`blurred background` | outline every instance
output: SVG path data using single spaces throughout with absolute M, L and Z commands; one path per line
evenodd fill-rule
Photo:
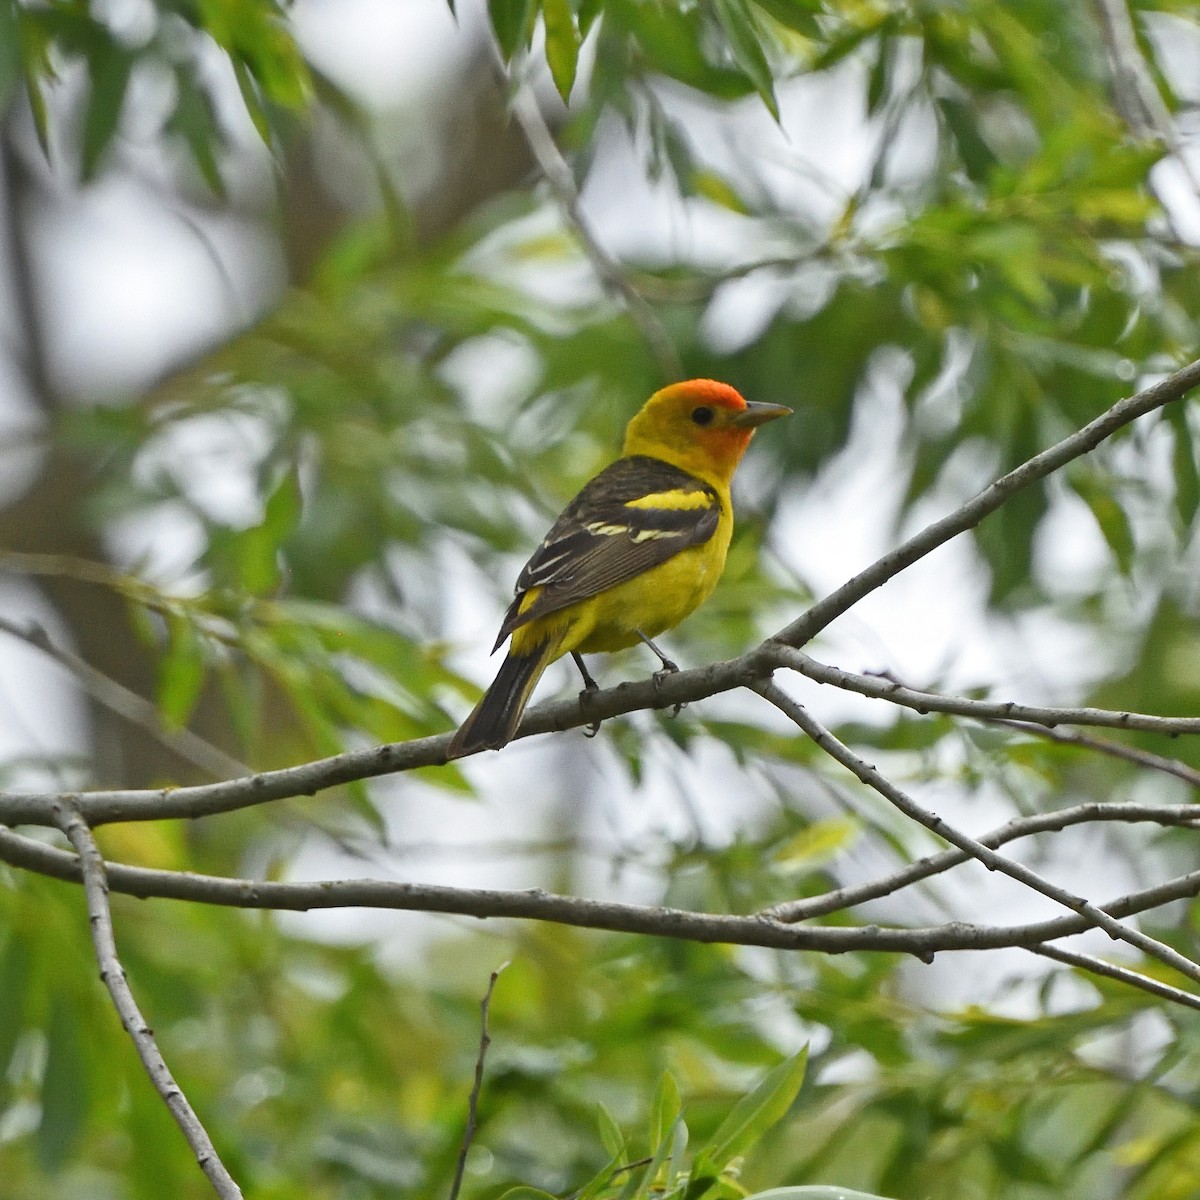
M 403 0 L 57 0 L 41 7 L 0 0 L 0 776 L 7 791 L 192 783 L 452 729 L 496 669 L 487 654 L 519 568 L 565 500 L 616 453 L 624 424 L 651 391 L 674 378 L 713 376 L 797 414 L 759 435 L 737 480 L 738 532 L 721 588 L 666 644 L 689 667 L 744 652 L 902 539 L 1132 391 L 1194 357 L 1200 301 L 1200 21 L 1189 3 L 773 0 Z M 1200 1160 L 1192 1015 L 1014 951 L 910 964 L 877 954 L 828 959 L 393 913 L 244 914 L 114 898 L 124 963 L 174 1068 L 250 1197 L 445 1195 L 462 1128 L 488 971 L 512 958 L 495 994 L 489 1079 L 467 1191 L 483 1196 L 520 1182 L 568 1193 L 605 1159 L 591 1109 L 598 1100 L 635 1130 L 669 1069 L 703 1132 L 778 1055 L 812 1042 L 809 1083 L 790 1119 L 747 1163 L 747 1185 L 832 1182 L 902 1197 L 1191 1197 Z M 747 694 L 733 693 L 669 716 L 645 713 L 466 761 L 228 816 L 101 829 L 106 854 L 141 865 L 270 878 L 370 877 L 558 891 L 737 913 L 877 875 L 937 848 Z M 951 692 L 1200 716 L 1194 411 L 1181 403 L 1125 432 L 880 589 L 820 637 L 817 658 Z M 0 1173 L 16 1198 L 206 1195 L 95 982 L 81 898 L 66 886 L 2 868 L 0 925 Z M 918 800 L 978 835 L 1015 815 L 1092 800 L 1187 801 L 1186 782 L 1018 732 L 911 714 L 796 678 L 786 688 Z M 1110 826 L 1020 843 L 1025 861 L 1099 902 L 1191 869 L 1192 834 Z M 969 869 L 834 922 L 1028 921 L 1057 912 L 1012 883 Z M 1180 903 L 1145 926 L 1194 956 L 1194 914 Z M 591 664 L 603 684 L 647 675 L 650 655 L 632 651 Z M 1148 735 L 1127 741 L 1200 767 L 1194 748 Z M 546 674 L 540 698 L 579 686 L 563 665 Z

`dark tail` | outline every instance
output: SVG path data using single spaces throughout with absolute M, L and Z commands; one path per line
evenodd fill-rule
M 454 736 L 447 750 L 447 759 L 454 759 L 485 748 L 500 749 L 511 741 L 516 732 L 520 719 L 537 682 L 550 660 L 547 646 L 536 647 L 530 654 L 517 655 L 510 653 L 501 666 L 496 678 Z

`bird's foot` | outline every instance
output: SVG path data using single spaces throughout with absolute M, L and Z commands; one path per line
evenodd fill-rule
M 679 669 L 678 665 L 668 658 L 662 657 L 662 668 L 651 676 L 656 691 L 660 691 L 664 681 L 672 675 L 678 673 Z M 685 702 L 680 701 L 674 704 L 670 713 L 671 717 L 677 717 L 685 706 Z
M 600 690 L 599 685 L 591 675 L 581 655 L 576 652 L 572 652 L 572 656 L 584 680 L 584 686 L 579 695 L 581 711 L 586 712 L 588 698 L 591 694 Z M 592 738 L 599 732 L 601 725 L 601 720 L 594 720 L 584 731 L 585 737 Z
M 591 695 L 599 691 L 599 686 L 594 679 L 589 677 L 579 694 L 580 709 L 585 712 Z M 602 722 L 598 719 L 591 722 L 584 730 L 584 737 L 593 738 L 600 731 Z

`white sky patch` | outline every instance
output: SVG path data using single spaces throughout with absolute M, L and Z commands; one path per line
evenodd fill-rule
M 283 276 L 278 252 L 254 231 L 231 220 L 193 218 L 150 202 L 139 184 L 113 175 L 74 197 L 48 207 L 39 223 L 38 249 L 45 261 L 45 309 L 60 387 L 90 397 L 135 389 L 186 354 L 227 336 L 232 328 L 248 323 L 277 292 Z
M 10 361 L 0 356 L 0 506 L 11 502 L 37 479 L 43 454 L 42 441 L 45 431 L 45 420 L 29 396 L 23 379 Z
M 145 485 L 168 474 L 191 504 L 215 522 L 234 528 L 247 528 L 261 521 L 263 512 L 256 475 L 259 466 L 272 446 L 271 414 L 265 401 L 262 415 L 234 412 L 197 415 L 165 425 L 150 441 L 135 465 L 134 476 Z
M 6 633 L 0 635 L 0 760 L 78 755 L 87 752 L 88 730 L 85 704 L 70 673 L 39 650 Z M 69 647 L 67 635 L 54 612 L 31 582 L 0 574 L 0 609 L 8 619 L 23 625 L 33 620 L 43 626 L 58 645 Z M 6 780 L 6 785 L 16 788 L 45 786 L 50 780 L 31 771 Z
M 191 570 L 208 543 L 204 528 L 194 512 L 180 501 L 161 503 L 118 518 L 110 522 L 105 531 L 105 542 L 113 562 L 121 568 L 164 587 L 174 594 L 199 594 L 206 585 L 205 575 Z
M 463 53 L 463 38 L 445 0 L 299 0 L 288 13 L 300 44 L 314 62 L 361 101 L 378 110 L 394 107 L 427 92 L 445 79 Z M 459 4 L 459 21 L 471 23 L 474 4 Z

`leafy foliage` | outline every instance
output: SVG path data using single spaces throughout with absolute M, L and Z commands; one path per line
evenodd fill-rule
M 630 192 L 622 226 L 638 229 L 658 197 L 701 234 L 660 255 L 635 249 L 619 264 L 693 374 L 726 378 L 756 400 L 797 405 L 799 416 L 756 442 L 727 575 L 710 605 L 676 635 L 692 664 L 737 654 L 784 622 L 817 590 L 790 552 L 797 491 L 848 474 L 861 426 L 888 410 L 897 432 L 895 531 L 946 507 L 1196 351 L 1200 264 L 1159 193 L 1166 143 L 1130 132 L 1092 8 L 1048 2 L 489 0 L 490 27 L 515 80 L 545 66 L 567 109 L 558 136 L 584 189 L 618 147 Z M 315 934 L 297 919 L 116 899 L 121 956 L 175 1070 L 249 1197 L 444 1197 L 457 1156 L 477 1047 L 482 964 L 514 959 L 498 987 L 468 1195 L 512 1200 L 746 1196 L 819 1197 L 828 1185 L 901 1198 L 1189 1197 L 1195 1193 L 1198 1028 L 1194 1016 L 1107 980 L 1014 976 L 995 1011 L 942 996 L 945 975 L 879 955 L 786 955 L 539 927 L 453 928 L 401 918 L 402 961 Z M 462 593 L 498 606 L 515 567 L 562 502 L 611 455 L 628 414 L 661 380 L 643 329 L 600 283 L 551 192 L 524 171 L 433 239 L 386 185 L 384 213 L 350 218 L 266 317 L 123 406 L 86 403 L 54 414 L 52 443 L 80 467 L 70 519 L 108 545 L 131 518 L 167 518 L 192 553 L 167 569 L 6 555 L 0 566 L 117 596 L 152 668 L 161 727 L 197 729 L 257 769 L 449 730 L 478 688 L 458 666 Z M 613 885 L 677 907 L 746 913 L 841 886 L 931 849 L 813 748 L 761 716 L 712 705 L 670 721 L 648 716 L 609 723 L 587 768 L 575 754 L 526 782 L 564 800 L 562 839 L 520 879 L 566 890 L 597 886 L 580 796 L 592 768 L 656 818 L 601 851 Z M 1076 701 L 1184 715 L 1199 713 L 1193 571 L 1199 486 L 1192 411 L 1181 405 L 1008 503 L 971 536 L 992 630 L 1052 626 L 1056 647 L 1096 647 Z M 94 978 L 82 900 L 69 886 L 6 868 L 0 879 L 0 1175 L 15 1198 L 208 1195 Z M 0 97 L 26 96 L 43 146 L 87 182 L 119 169 L 123 126 L 142 73 L 166 72 L 172 99 L 160 127 L 218 197 L 239 143 L 217 112 L 230 100 L 198 67 L 199 48 L 218 48 L 249 121 L 279 158 L 319 108 L 363 122 L 359 108 L 306 59 L 283 6 L 264 0 L 155 3 L 133 38 L 96 5 L 0 1 Z M 361 786 L 226 818 L 102 829 L 103 849 L 117 861 L 212 874 L 287 877 L 314 844 L 377 862 L 409 812 L 489 798 L 484 774 L 444 767 L 386 789 Z M 853 713 L 834 730 L 894 774 L 986 814 L 1164 793 L 1163 777 L 1014 732 L 888 712 L 873 723 Z M 794 127 L 814 83 L 851 100 L 863 161 L 841 175 L 769 138 Z M 1192 111 L 1196 101 L 1158 50 L 1166 34 L 1199 38 L 1192 10 L 1165 2 L 1132 5 L 1131 18 L 1166 113 Z M 1191 829 L 1113 840 L 1105 851 L 1147 873 L 1191 858 Z M 961 895 L 931 889 L 910 909 L 893 902 L 821 921 L 921 924 L 953 913 Z M 754 796 L 728 827 L 681 801 L 704 784 Z M 1056 571 L 1056 521 L 1098 546 L 1099 570 Z M 1196 956 L 1194 903 L 1157 913 L 1155 935 Z M 1036 840 L 1032 856 L 1094 857 L 1097 844 L 1073 833 Z M 35 777 L 103 785 L 96 762 L 50 762 Z M 1125 743 L 1198 765 L 1195 745 L 1145 734 Z M 207 484 L 235 478 L 245 503 L 231 515 Z M 70 75 L 87 84 L 68 119 Z
M 49 150 L 52 127 L 47 95 L 57 77 L 82 64 L 89 84 L 78 151 L 79 172 L 84 183 L 94 178 L 114 142 L 135 74 L 166 71 L 174 83 L 175 102 L 164 128 L 183 140 L 203 178 L 216 192 L 223 190 L 219 158 L 229 135 L 218 119 L 211 84 L 202 83 L 195 65 L 204 43 L 216 43 L 232 66 L 246 108 L 263 138 L 274 139 L 285 130 L 289 114 L 299 114 L 311 101 L 314 88 L 311 72 L 288 26 L 284 6 L 271 2 L 242 3 L 237 0 L 188 0 L 150 5 L 133 28 L 84 4 L 61 2 L 40 6 L 5 0 L 0 28 L 6 30 L 7 66 L 0 70 L 0 96 L 7 98 L 19 83 L 24 85 L 43 147 Z

